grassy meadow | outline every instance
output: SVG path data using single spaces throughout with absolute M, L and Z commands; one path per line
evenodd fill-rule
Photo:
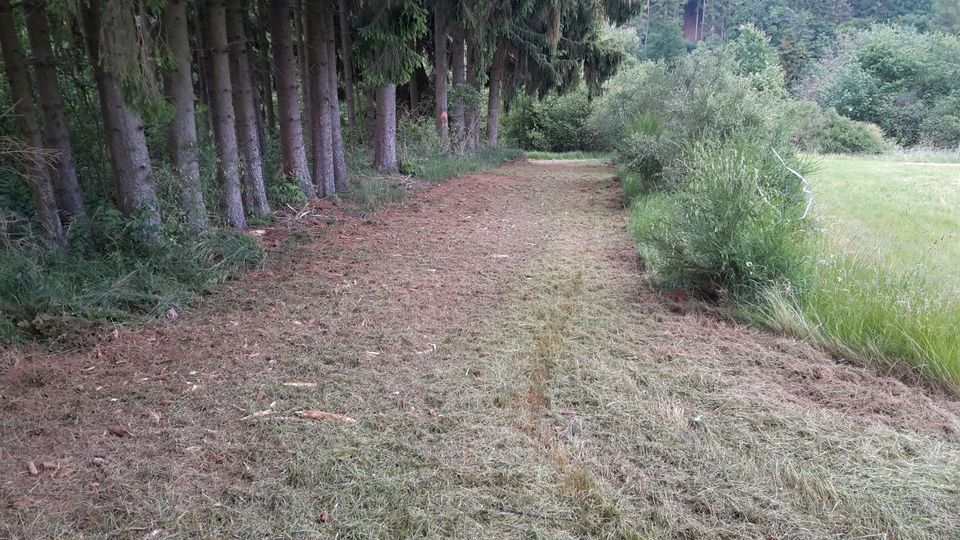
M 819 171 L 812 180 L 819 210 L 832 239 L 843 247 L 851 247 L 865 257 L 876 257 L 886 265 L 902 272 L 919 273 L 937 287 L 954 289 L 960 285 L 960 275 L 955 270 L 960 257 L 960 160 L 949 163 L 925 162 L 923 157 L 918 158 L 894 156 L 886 157 L 826 156 L 820 159 Z
M 798 308 L 772 297 L 766 310 L 772 325 L 795 334 L 810 336 L 836 350 L 861 356 L 881 365 L 903 372 L 904 367 L 930 378 L 960 387 L 960 304 L 956 294 L 960 289 L 960 279 L 954 269 L 960 253 L 960 164 L 927 159 L 907 160 L 900 156 L 866 157 L 829 156 L 818 158 L 820 166 L 811 181 L 825 233 L 825 244 L 816 262 L 810 289 Z

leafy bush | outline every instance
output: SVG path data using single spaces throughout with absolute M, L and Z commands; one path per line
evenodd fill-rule
M 960 91 L 955 91 L 934 104 L 929 113 L 922 121 L 920 127 L 920 137 L 922 142 L 930 146 L 942 148 L 960 148 Z
M 617 148 L 625 197 L 632 205 L 631 228 L 648 269 L 662 287 L 684 287 L 714 298 L 755 298 L 770 286 L 801 290 L 809 272 L 807 252 L 813 226 L 806 215 L 807 205 L 803 182 L 781 162 L 782 155 L 794 170 L 804 171 L 804 166 L 792 157 L 791 125 L 786 116 L 782 80 L 772 87 L 757 83 L 755 75 L 769 67 L 765 59 L 775 63 L 776 54 L 761 36 L 745 32 L 747 42 L 714 50 L 700 49 L 670 66 L 648 64 L 623 77 L 645 88 L 631 90 L 614 80 L 614 94 L 601 99 L 591 121 L 606 131 L 623 130 Z M 629 95 L 640 95 L 636 102 L 623 104 L 627 115 L 613 117 L 612 122 L 605 114 Z M 750 45 L 738 55 L 735 47 Z
M 504 131 L 507 138 L 514 141 L 521 149 L 538 151 L 563 152 L 581 150 L 586 151 L 603 150 L 597 144 L 597 134 L 585 126 L 592 110 L 586 91 L 579 90 L 561 95 L 551 95 L 539 100 L 529 96 L 519 97 L 504 120 Z
M 842 51 L 824 58 L 811 76 L 816 82 L 808 82 L 805 86 L 819 88 L 816 97 L 823 107 L 833 107 L 842 115 L 852 119 L 879 125 L 887 136 L 896 139 L 900 144 L 911 145 L 920 143 L 952 146 L 956 140 L 956 100 L 950 97 L 960 81 L 960 37 L 943 34 L 922 33 L 912 28 L 880 25 L 858 34 Z
M 755 298 L 770 287 L 794 289 L 802 288 L 807 280 L 810 222 L 804 218 L 805 202 L 802 182 L 784 167 L 772 153 L 755 144 L 742 143 L 729 145 L 697 144 L 684 154 L 677 169 L 683 171 L 683 188 L 637 204 L 633 209 L 632 231 L 660 285 L 671 288 L 680 287 L 698 291 L 713 298 Z
M 818 151 L 824 153 L 850 153 L 879 154 L 886 150 L 887 146 L 883 138 L 882 131 L 874 125 L 854 121 L 841 116 L 831 109 L 825 114 L 826 120 L 820 137 Z

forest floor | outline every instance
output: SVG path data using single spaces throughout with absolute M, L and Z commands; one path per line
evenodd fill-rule
M 827 537 L 947 538 L 960 531 L 960 400 L 831 358 L 810 345 L 737 325 L 686 302 L 681 295 L 660 296 L 648 288 L 628 231 L 613 170 L 597 161 L 518 161 L 431 187 L 369 217 L 353 217 L 326 203 L 262 236 L 272 255 L 265 266 L 184 310 L 177 319 L 109 332 L 95 347 L 52 353 L 26 348 L 4 351 L 0 384 L 0 537 L 178 538 L 183 537 L 396 538 L 413 536 L 474 538 Z M 302 416 L 303 410 L 335 413 L 318 420 Z

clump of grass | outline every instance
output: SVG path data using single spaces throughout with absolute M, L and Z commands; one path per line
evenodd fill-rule
M 862 358 L 886 368 L 900 371 L 909 369 L 931 380 L 947 382 L 960 389 L 960 305 L 953 294 L 949 294 L 928 283 L 918 271 L 899 271 L 855 255 L 834 255 L 819 261 L 811 286 L 801 298 L 772 290 L 768 292 L 758 311 L 763 314 L 763 321 L 771 327 L 794 335 L 810 338 L 840 353 Z
M 35 246 L 0 251 L 0 342 L 16 342 L 26 338 L 49 340 L 95 327 L 104 322 L 119 322 L 163 314 L 171 307 L 182 306 L 196 294 L 208 291 L 211 286 L 238 275 L 260 263 L 264 253 L 254 238 L 237 232 L 216 231 L 195 240 L 186 240 L 163 236 L 160 243 L 149 242 L 141 226 L 111 213 L 99 213 L 74 228 L 69 249 L 57 251 Z
M 524 156 L 529 159 L 560 160 L 570 160 L 591 159 L 606 160 L 611 159 L 612 155 L 608 152 L 592 151 L 576 151 L 558 152 L 536 151 L 525 151 Z
M 651 193 L 636 202 L 632 211 L 631 229 L 642 252 L 647 254 L 647 266 L 655 272 L 658 283 L 667 288 L 686 288 L 716 299 L 742 299 L 755 297 L 771 283 L 784 283 L 793 288 L 802 287 L 808 277 L 809 269 L 806 263 L 812 228 L 804 216 L 805 200 L 800 182 L 774 156 L 752 144 L 718 145 L 710 143 L 691 145 L 681 158 L 670 165 L 678 189 Z
M 402 172 L 434 182 L 463 174 L 479 171 L 522 156 L 521 150 L 502 148 L 485 148 L 477 152 L 460 155 L 446 155 L 434 153 L 426 153 L 422 155 L 409 155 L 407 159 L 402 165 Z
M 398 202 L 405 196 L 406 191 L 402 183 L 394 179 L 386 177 L 360 177 L 352 182 L 349 190 L 342 196 L 345 200 L 352 204 L 360 215 L 368 215 Z

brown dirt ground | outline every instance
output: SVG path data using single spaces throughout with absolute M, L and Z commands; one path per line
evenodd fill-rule
M 362 219 L 326 202 L 313 206 L 307 214 L 266 232 L 262 240 L 272 253 L 267 264 L 181 311 L 178 319 L 110 329 L 93 347 L 52 353 L 29 347 L 0 350 L 0 524 L 0 536 L 91 535 L 142 537 L 155 529 L 167 532 L 187 526 L 164 524 L 163 511 L 145 511 L 153 517 L 144 525 L 125 499 L 151 496 L 147 485 L 181 480 L 203 485 L 242 483 L 249 459 L 236 447 L 218 450 L 214 442 L 243 416 L 270 406 L 276 381 L 330 380 L 341 386 L 328 392 L 356 392 L 352 395 L 292 401 L 360 418 L 382 404 L 349 385 L 362 377 L 387 395 L 408 384 L 421 388 L 426 398 L 395 398 L 395 406 L 432 415 L 445 401 L 431 398 L 429 378 L 417 378 L 438 369 L 437 361 L 458 362 L 483 356 L 481 346 L 504 305 L 528 299 L 507 297 L 530 276 L 530 265 L 554 252 L 576 258 L 587 269 L 610 277 L 617 294 L 598 294 L 595 309 L 623 312 L 625 344 L 617 355 L 641 358 L 654 374 L 670 363 L 687 366 L 692 387 L 718 389 L 748 404 L 828 417 L 853 429 L 884 428 L 956 446 L 960 424 L 960 401 L 953 397 L 834 359 L 810 345 L 747 328 L 658 296 L 642 284 L 640 264 L 626 232 L 618 186 L 605 166 L 592 162 L 516 162 L 483 173 L 464 176 L 414 194 L 398 205 Z M 540 387 L 550 383 L 550 369 L 538 367 L 532 375 L 527 403 L 537 416 L 551 406 Z M 119 479 L 112 467 L 139 471 L 143 461 L 163 464 L 157 477 Z M 505 508 L 515 519 L 536 519 L 536 513 Z M 736 529 L 754 536 L 781 529 Z M 589 182 L 566 182 L 571 175 L 594 178 Z M 27 472 L 30 460 L 41 469 L 36 477 Z M 48 530 L 37 524 L 47 518 L 58 523 Z M 556 328 L 558 335 L 569 331 L 569 320 Z M 723 414 L 725 404 L 717 402 L 711 414 Z

